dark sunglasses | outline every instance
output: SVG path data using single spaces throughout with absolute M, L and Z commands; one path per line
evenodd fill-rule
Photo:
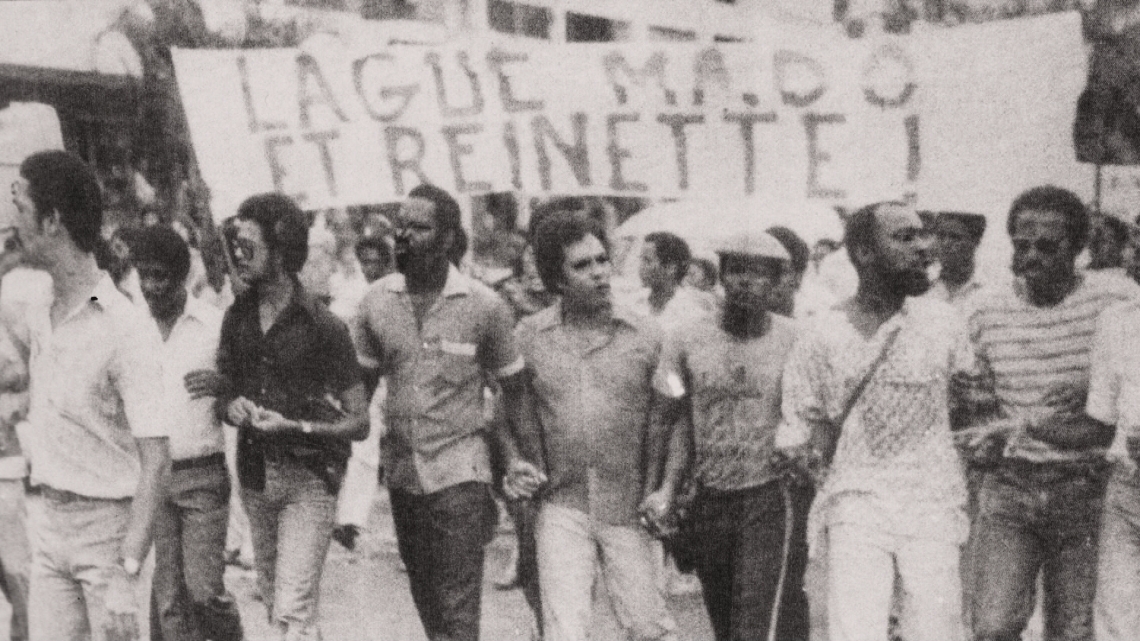
M 251 260 L 254 256 L 256 252 L 256 247 L 254 243 L 240 238 L 230 238 L 228 243 L 232 257 L 236 259 Z
M 1062 241 L 1051 239 L 1038 239 L 1031 241 L 1027 239 L 1023 239 L 1013 238 L 1012 243 L 1015 252 L 1023 253 L 1028 252 L 1031 248 L 1036 250 L 1039 254 L 1051 256 L 1060 252 L 1062 245 Z

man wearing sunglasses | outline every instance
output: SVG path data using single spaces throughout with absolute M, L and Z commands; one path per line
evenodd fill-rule
M 1122 280 L 1086 278 L 1074 265 L 1089 233 L 1089 214 L 1077 196 L 1063 189 L 1047 186 L 1030 189 L 1013 200 L 1007 223 L 1013 247 L 1014 286 L 982 297 L 970 319 L 970 330 L 977 352 L 990 372 L 1003 428 L 990 431 L 983 450 L 1002 452 L 983 477 L 972 534 L 976 564 L 974 606 L 974 640 L 999 641 L 1019 638 L 1033 610 L 1039 573 L 1043 578 L 1046 638 L 1058 641 L 1087 641 L 1093 639 L 1092 616 L 1098 532 L 1105 481 L 1105 450 L 1113 438 L 1113 427 L 1089 417 L 1085 412 L 1094 329 L 1099 315 L 1109 306 L 1135 297 L 1140 291 L 1136 285 Z

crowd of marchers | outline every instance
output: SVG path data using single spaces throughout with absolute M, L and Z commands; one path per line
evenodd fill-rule
M 457 200 L 437 186 L 420 185 L 401 204 L 387 233 L 361 239 L 355 253 L 368 286 L 347 306 L 306 291 L 298 276 L 309 254 L 309 219 L 290 198 L 277 194 L 252 195 L 222 227 L 234 298 L 223 306 L 188 293 L 193 251 L 175 229 L 157 224 L 136 234 L 128 247 L 139 293 L 133 300 L 96 259 L 103 213 L 100 189 L 88 165 L 69 153 L 50 150 L 25 159 L 11 193 L 17 213 L 1 263 L 4 332 L 0 333 L 0 584 L 12 607 L 12 641 L 139 639 L 142 609 L 150 610 L 150 638 L 171 641 L 242 640 L 241 616 L 223 581 L 230 514 L 239 504 L 248 518 L 258 592 L 276 641 L 319 640 L 319 583 L 331 540 L 352 546 L 382 475 L 414 605 L 430 641 L 478 640 L 485 553 L 505 505 L 518 538 L 517 580 L 535 619 L 535 639 L 586 641 L 597 583 L 603 583 L 619 624 L 633 640 L 679 638 L 660 580 L 666 566 L 696 575 L 717 641 L 807 641 L 814 620 L 831 641 L 1015 641 L 1041 601 L 1046 641 L 1125 641 L 1140 637 L 1140 346 L 1129 328 L 1140 326 L 1140 228 L 1089 211 L 1076 195 L 1051 185 L 1027 189 L 1011 203 L 1005 225 L 1013 255 L 1009 279 L 980 280 L 973 257 L 986 230 L 985 216 L 952 212 L 919 212 L 903 201 L 873 203 L 846 216 L 841 253 L 858 278 L 849 295 L 824 302 L 807 290 L 818 261 L 804 241 L 786 227 L 726 232 L 712 261 L 693 257 L 686 240 L 662 231 L 644 238 L 639 273 L 649 293 L 628 306 L 615 301 L 608 235 L 589 199 L 555 198 L 534 209 L 513 275 L 491 287 L 459 269 L 468 245 Z M 227 466 L 226 429 L 236 431 L 236 465 Z M 817 590 L 803 579 L 809 565 L 822 571 Z M 141 570 L 153 548 L 153 578 Z

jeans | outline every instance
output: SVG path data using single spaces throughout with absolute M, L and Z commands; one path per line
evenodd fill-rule
M 108 628 L 111 621 L 107 603 L 113 596 L 110 588 L 116 577 L 124 576 L 120 563 L 121 543 L 130 522 L 131 500 L 77 499 L 66 503 L 38 495 L 28 499 L 28 533 L 32 551 L 29 602 L 29 636 L 32 641 L 109 641 Z M 146 587 L 140 579 L 132 585 L 136 619 L 142 618 L 137 606 L 144 602 Z
M 25 511 L 25 491 L 23 479 L 0 479 L 0 588 L 12 609 L 9 631 L 10 641 L 26 641 L 28 637 L 28 606 L 29 574 L 31 561 Z
M 1096 595 L 1094 604 L 1095 634 L 1096 641 L 1134 641 L 1140 633 L 1140 473 L 1134 472 L 1119 464 L 1117 472 L 1109 482 L 1106 491 L 1100 537 Z
M 784 493 L 779 482 L 771 482 L 762 486 L 729 492 L 702 491 L 695 499 L 691 514 L 694 529 L 693 556 L 702 587 L 704 599 L 717 641 L 745 641 L 767 638 L 785 553 L 787 562 L 777 622 L 778 632 L 776 638 L 782 641 L 806 641 L 809 633 L 808 602 L 802 586 L 807 559 L 806 531 L 808 510 L 813 492 L 805 488 L 791 488 L 792 514 L 786 514 Z M 785 551 L 785 528 L 788 518 L 792 519 L 792 532 Z
M 599 566 L 618 621 L 631 640 L 642 641 L 676 638 L 676 625 L 657 586 L 655 560 L 650 535 L 640 527 L 608 525 L 595 522 L 588 514 L 552 503 L 543 503 L 539 512 L 536 533 L 546 641 L 586 641 L 593 607 L 594 567 Z
M 908 641 L 959 641 L 963 637 L 959 563 L 960 547 L 957 543 L 898 535 L 866 523 L 841 522 L 827 527 L 827 604 L 829 641 L 881 641 L 887 638 L 897 577 L 903 596 L 903 637 Z
M 479 635 L 481 599 L 485 545 L 490 541 L 496 522 L 497 512 L 488 484 L 476 482 L 464 482 L 424 496 L 395 489 L 390 490 L 392 512 L 400 555 L 407 569 L 412 597 L 429 641 L 478 641 Z
M 318 622 L 318 608 L 320 580 L 333 529 L 336 509 L 336 496 L 328 492 L 325 482 L 315 474 L 296 463 L 268 461 L 266 465 L 266 480 L 264 490 L 258 491 L 242 488 L 242 499 L 250 521 L 258 586 L 274 629 L 274 641 L 318 641 L 321 637 Z
M 240 617 L 233 599 L 226 595 L 223 578 L 225 567 L 225 546 L 229 513 L 230 483 L 224 460 L 215 465 L 174 471 L 171 476 L 167 497 L 160 509 L 154 528 L 155 564 L 151 602 L 151 641 L 239 641 L 242 634 Z
M 979 513 L 973 527 L 976 590 L 973 610 L 974 638 L 978 641 L 1016 641 L 1021 637 L 1035 605 L 1038 574 L 1042 574 L 1044 593 L 1045 641 L 1091 641 L 1093 637 L 1093 601 L 1096 585 L 1097 542 L 1105 482 L 1089 473 L 1062 474 L 1044 465 L 1035 469 L 1003 467 L 986 473 L 979 496 Z

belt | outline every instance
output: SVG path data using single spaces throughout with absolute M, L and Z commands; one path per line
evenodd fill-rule
M 41 485 L 37 485 L 29 488 L 27 493 L 33 496 L 39 496 L 56 503 L 70 503 L 84 501 L 90 502 L 105 501 L 117 502 L 122 501 L 129 501 L 132 497 L 114 498 L 106 498 L 85 496 L 70 491 L 57 489 L 49 486 Z
M 216 466 L 226 466 L 225 454 L 221 452 L 185 459 L 179 459 L 172 461 L 172 471 L 177 472 L 192 469 L 206 468 Z

